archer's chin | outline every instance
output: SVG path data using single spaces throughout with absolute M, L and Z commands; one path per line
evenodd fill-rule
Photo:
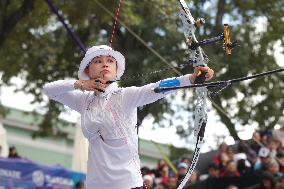
M 110 74 L 106 74 L 102 76 L 103 80 L 107 81 L 111 80 L 115 80 L 116 77 Z

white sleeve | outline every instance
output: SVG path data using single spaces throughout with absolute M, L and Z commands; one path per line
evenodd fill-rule
M 152 103 L 164 97 L 168 94 L 174 93 L 176 90 L 164 93 L 156 93 L 152 90 L 157 87 L 158 87 L 161 81 L 158 82 L 149 84 L 148 84 L 141 87 L 130 87 L 124 88 L 122 102 L 123 107 L 127 110 L 132 110 L 133 108 L 137 108 L 137 107 Z M 190 85 L 189 76 L 190 75 L 186 75 L 175 78 L 169 78 L 172 79 L 178 79 L 180 83 L 180 86 L 185 86 Z
M 77 80 L 59 80 L 54 82 L 48 83 L 43 86 L 43 93 L 45 94 L 51 99 L 61 103 L 80 113 L 82 108 L 84 94 L 82 91 L 74 89 L 74 84 Z

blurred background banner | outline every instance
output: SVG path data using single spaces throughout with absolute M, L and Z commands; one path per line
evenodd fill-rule
M 36 189 L 36 186 L 33 182 L 29 181 L 24 181 L 14 180 L 11 182 L 10 180 L 12 179 L 7 179 L 0 177 L 0 187 L 6 189 L 14 188 L 29 189 Z
M 53 188 L 60 189 L 71 189 L 75 188 L 76 183 L 81 182 L 85 180 L 85 174 L 68 170 L 62 167 L 58 166 L 44 166 L 40 165 L 28 160 L 22 159 L 12 159 L 0 158 L 0 188 L 9 189 L 13 188 L 30 189 L 36 188 L 39 189 L 49 189 Z

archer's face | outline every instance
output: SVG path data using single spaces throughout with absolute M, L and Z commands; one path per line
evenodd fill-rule
M 92 79 L 95 79 L 100 78 L 106 81 L 113 80 L 117 79 L 116 78 L 117 70 L 117 63 L 116 59 L 110 56 L 99 56 L 97 57 L 96 57 L 91 61 L 89 65 L 85 70 L 86 74 Z

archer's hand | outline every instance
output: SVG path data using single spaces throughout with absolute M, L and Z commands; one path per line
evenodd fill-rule
M 83 80 L 79 80 L 74 83 L 74 85 L 75 89 L 79 89 L 83 91 L 94 91 L 97 95 L 100 92 L 104 92 L 106 87 L 107 87 L 106 83 L 103 79 L 97 78 L 99 79 Z
M 197 76 L 200 75 L 201 72 L 206 72 L 205 79 L 206 77 L 205 81 L 208 81 L 212 79 L 214 74 L 214 70 L 213 70 L 210 68 L 206 66 L 206 67 L 201 66 L 197 66 L 196 68 L 195 66 L 194 72 L 193 74 L 189 76 L 189 79 L 192 84 L 193 84 Z

